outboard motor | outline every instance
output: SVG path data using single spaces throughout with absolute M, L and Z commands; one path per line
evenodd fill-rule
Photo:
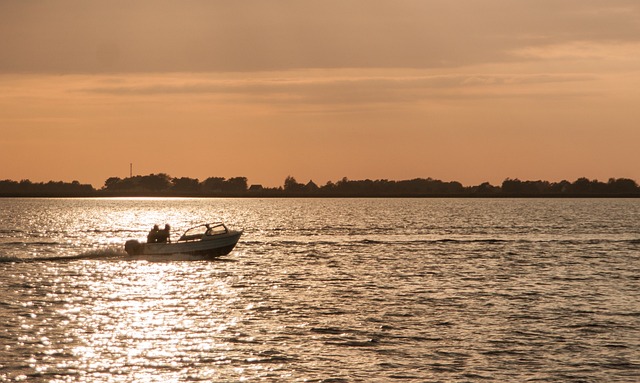
M 135 240 L 127 240 L 125 244 L 125 251 L 126 251 L 128 255 L 132 256 L 133 255 L 138 255 L 142 253 L 142 249 L 143 247 L 141 243 L 139 241 Z

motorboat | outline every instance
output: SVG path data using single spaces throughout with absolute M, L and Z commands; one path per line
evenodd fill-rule
M 202 256 L 208 258 L 213 258 L 229 254 L 233 250 L 242 234 L 242 231 L 230 230 L 223 222 L 214 222 L 195 226 L 188 229 L 182 234 L 177 241 L 173 242 L 169 239 L 165 242 L 146 243 L 135 240 L 128 240 L 125 244 L 125 250 L 129 256 L 146 255 L 160 255 L 183 254 Z

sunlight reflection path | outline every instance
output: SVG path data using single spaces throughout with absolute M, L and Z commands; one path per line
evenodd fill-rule
M 241 312 L 236 309 L 237 292 L 230 288 L 228 279 L 212 279 L 212 270 L 206 262 L 193 276 L 193 266 L 180 263 L 114 262 L 99 265 L 105 280 L 95 280 L 86 287 L 87 294 L 96 298 L 91 306 L 75 307 L 71 304 L 61 312 L 75 324 L 72 329 L 79 345 L 72 350 L 76 360 L 63 367 L 86 371 L 87 381 L 105 374 L 140 381 L 177 380 L 181 377 L 190 376 L 206 379 L 215 378 L 218 365 L 224 365 L 230 346 L 219 333 L 232 331 L 238 322 Z M 184 272 L 192 272 L 191 278 L 194 282 L 188 296 L 184 296 L 185 286 L 181 283 Z

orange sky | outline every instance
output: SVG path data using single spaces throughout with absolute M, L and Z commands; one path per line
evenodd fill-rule
M 0 165 L 0 179 L 78 181 L 100 187 L 109 176 L 127 177 L 131 161 L 136 174 L 163 173 L 196 178 L 246 176 L 250 182 L 278 187 L 289 174 L 302 183 L 312 179 L 318 184 L 341 179 L 404 179 L 429 177 L 475 185 L 485 181 L 500 184 L 506 177 L 535 180 L 632 178 L 640 182 L 640 4 L 635 0 L 482 0 L 251 1 L 142 1 L 6 1 L 0 3 Z

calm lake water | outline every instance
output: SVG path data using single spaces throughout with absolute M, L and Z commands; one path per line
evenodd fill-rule
M 281 381 L 450 382 L 640 382 L 640 200 L 606 199 L 0 199 L 0 381 L 87 382 Z M 128 259 L 122 248 L 127 239 L 144 239 L 152 225 L 170 223 L 177 233 L 195 224 L 220 220 L 245 232 L 234 252 L 211 262 L 179 256 L 161 261 Z

